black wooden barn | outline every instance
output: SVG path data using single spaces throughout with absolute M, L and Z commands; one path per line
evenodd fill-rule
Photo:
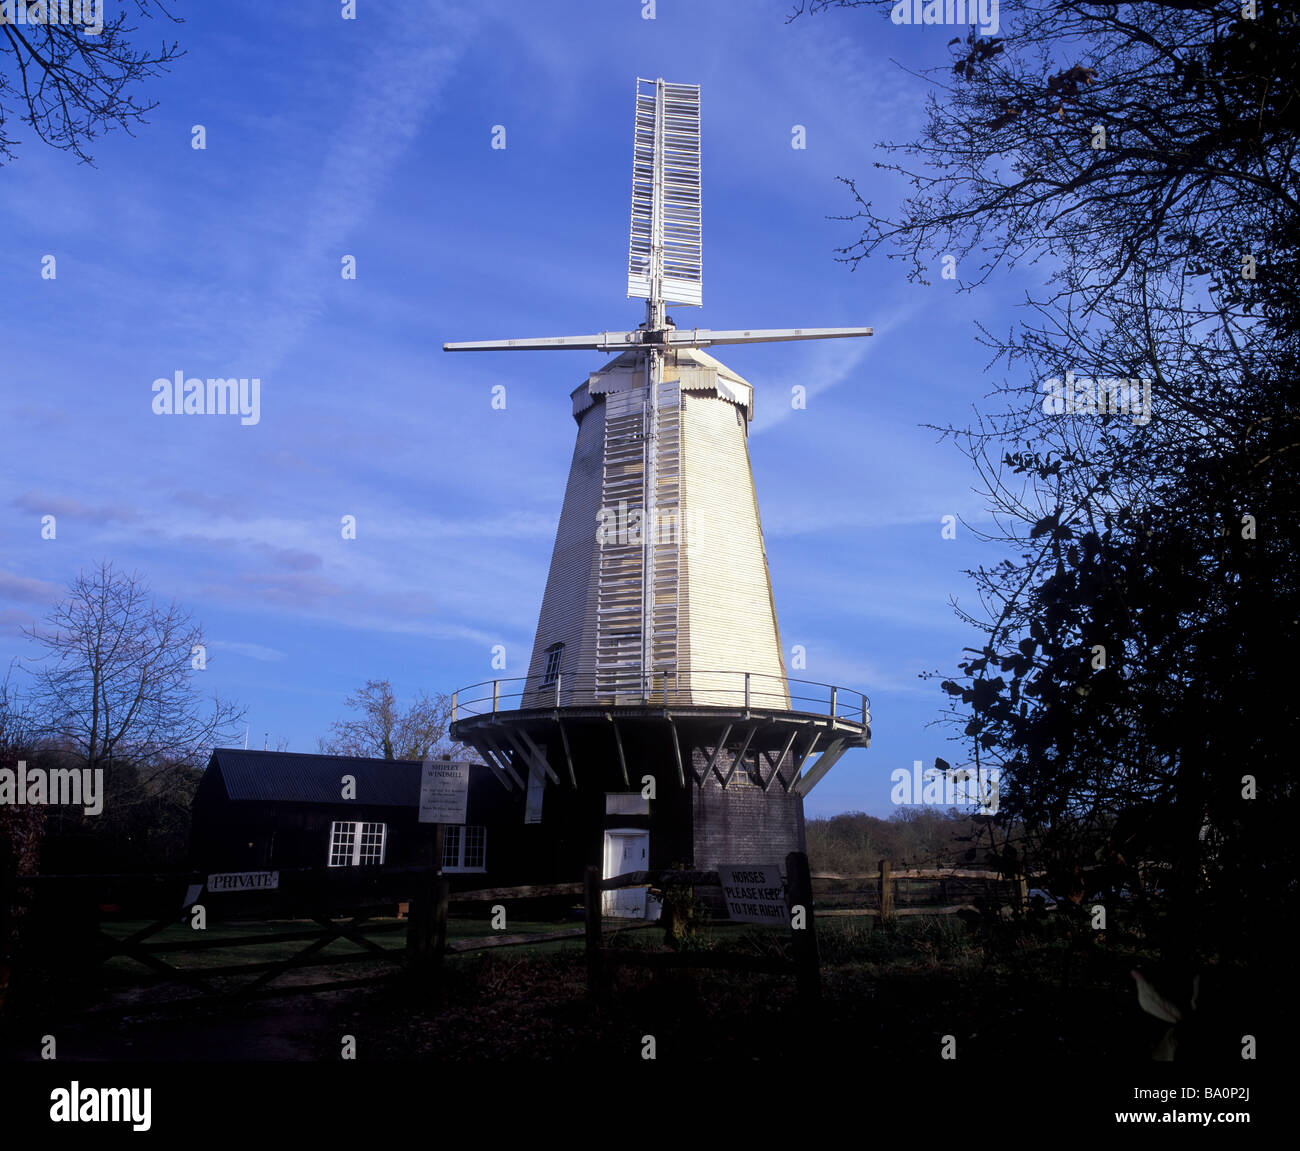
M 194 868 L 206 872 L 309 868 L 330 869 L 421 864 L 431 825 L 418 822 L 421 762 L 235 749 L 215 749 L 192 803 L 191 855 Z M 442 870 L 456 888 L 463 889 L 522 882 L 527 870 L 528 832 L 538 830 L 524 824 L 525 797 L 517 790 L 507 791 L 487 766 L 471 763 L 466 825 L 446 828 Z

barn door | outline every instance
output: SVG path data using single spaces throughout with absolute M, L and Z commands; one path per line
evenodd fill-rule
M 648 870 L 649 831 L 630 829 L 606 831 L 602 877 L 609 878 L 629 872 Z M 640 887 L 603 892 L 602 913 L 609 916 L 639 918 L 646 918 L 646 888 Z

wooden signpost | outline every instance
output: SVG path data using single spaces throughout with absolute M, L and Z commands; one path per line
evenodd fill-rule
M 425 759 L 422 765 L 418 820 L 420 824 L 430 826 L 420 852 L 429 869 L 418 887 L 412 903 L 407 941 L 408 958 L 413 970 L 425 972 L 440 965 L 446 948 L 446 925 L 450 894 L 448 881 L 441 878 L 446 824 L 462 825 L 466 823 L 469 774 L 469 764 Z
M 777 865 L 745 865 L 729 866 L 719 865 L 717 871 L 729 917 L 734 921 L 787 926 L 789 913 L 786 904 L 785 885 Z
M 795 975 L 801 1001 L 810 1009 L 818 1003 L 821 994 L 819 958 L 811 877 L 805 853 L 796 852 L 786 855 L 784 880 L 777 865 L 719 866 L 716 871 L 670 871 L 632 872 L 602 880 L 599 869 L 589 865 L 585 875 L 586 952 L 589 996 L 597 1000 L 608 994 L 610 974 L 619 965 L 659 968 L 705 968 Z M 648 883 L 720 887 L 732 919 L 786 928 L 792 933 L 790 959 L 705 949 L 669 952 L 605 947 L 602 942 L 602 891 Z
M 820 969 L 814 918 L 814 900 L 806 854 L 796 852 L 787 855 L 785 881 L 777 865 L 718 866 L 718 875 L 729 916 L 735 921 L 783 926 L 792 929 L 792 952 L 800 994 L 809 1003 L 820 998 Z
M 466 823 L 469 774 L 469 764 L 464 762 L 425 760 L 422 765 L 418 820 L 422 823 L 449 824 L 460 825 Z

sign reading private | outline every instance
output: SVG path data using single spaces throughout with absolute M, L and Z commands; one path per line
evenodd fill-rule
M 467 801 L 469 778 L 469 763 L 425 760 L 422 766 L 418 822 L 427 823 L 465 824 L 467 820 Z
M 274 890 L 278 889 L 279 871 L 251 871 L 234 873 L 214 873 L 207 876 L 207 890 L 211 893 Z
M 785 891 L 778 866 L 745 865 L 741 866 L 721 866 L 717 869 L 730 919 L 743 922 L 787 925 L 789 920 L 786 906 Z

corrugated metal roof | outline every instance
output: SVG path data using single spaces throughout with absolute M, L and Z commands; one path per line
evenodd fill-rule
M 215 749 L 208 770 L 218 769 L 231 801 L 281 801 L 332 804 L 342 802 L 342 776 L 351 775 L 356 779 L 356 804 L 418 807 L 421 766 L 420 761 L 395 761 L 312 754 L 231 749 Z

